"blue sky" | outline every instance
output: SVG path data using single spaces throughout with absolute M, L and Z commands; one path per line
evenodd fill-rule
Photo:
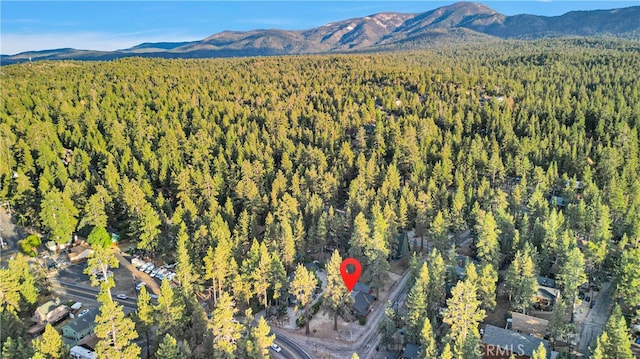
M 0 1 L 0 54 L 13 54 L 24 51 L 70 47 L 79 49 L 110 50 L 126 48 L 145 42 L 198 40 L 223 30 L 247 30 L 265 28 L 302 29 L 320 26 L 330 22 L 388 11 L 414 13 L 423 12 L 454 3 L 455 1 L 264 1 L 68 1 L 4 1 Z M 572 10 L 607 9 L 640 5 L 640 0 L 626 1 L 572 1 L 540 0 L 536 1 L 482 1 L 488 6 L 505 15 L 525 13 L 549 16 L 556 16 Z

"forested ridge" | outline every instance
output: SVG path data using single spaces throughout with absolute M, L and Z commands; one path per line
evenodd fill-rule
M 414 227 L 417 235 L 428 239 L 447 261 L 452 244 L 446 233 L 472 229 L 478 258 L 497 267 L 501 252 L 511 261 L 523 252 L 534 251 L 540 273 L 549 276 L 555 263 L 562 268 L 579 239 L 587 242 L 582 251 L 587 271 L 631 271 L 624 266 L 640 255 L 640 138 L 640 48 L 637 42 L 610 40 L 544 40 L 395 53 L 201 60 L 171 60 L 130 58 L 106 62 L 41 62 L 2 67 L 0 119 L 0 198 L 10 201 L 21 226 L 32 228 L 63 244 L 75 231 L 86 237 L 95 226 L 111 228 L 141 248 L 172 259 L 182 237 L 193 272 L 193 283 L 213 283 L 223 298 L 229 293 L 239 305 L 267 302 L 276 286 L 260 289 L 249 284 L 265 249 L 289 272 L 310 252 L 333 250 L 363 257 L 367 281 L 379 289 L 386 263 L 399 246 L 397 234 Z M 223 245 L 230 253 L 222 257 L 231 270 L 218 278 L 206 263 Z M 617 293 L 632 306 L 640 305 L 640 290 L 621 283 Z M 550 204 L 551 196 L 563 197 L 563 208 Z

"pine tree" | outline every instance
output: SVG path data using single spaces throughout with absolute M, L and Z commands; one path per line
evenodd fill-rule
M 189 236 L 187 232 L 186 223 L 181 222 L 177 237 L 177 257 L 176 278 L 186 295 L 191 295 L 194 290 L 193 286 L 197 279 L 192 265 L 188 247 L 189 240 Z
M 134 320 L 137 325 L 137 333 L 143 333 L 145 337 L 146 349 L 147 353 L 150 349 L 150 334 L 151 330 L 155 323 L 154 318 L 154 309 L 150 302 L 151 298 L 147 291 L 146 286 L 142 286 L 138 294 L 137 305 L 137 309 L 135 313 Z
M 378 325 L 378 331 L 381 335 L 380 344 L 383 348 L 389 349 L 394 340 L 393 337 L 397 330 L 397 327 L 395 319 L 397 315 L 396 310 L 392 307 L 390 302 L 388 302 L 385 307 L 384 315 L 382 319 Z
M 535 267 L 531 254 L 529 245 L 523 250 L 517 251 L 515 257 L 507 272 L 505 287 L 511 303 L 511 307 L 517 310 L 524 312 L 530 307 L 534 300 L 537 292 L 538 286 Z
M 476 226 L 477 236 L 476 244 L 477 250 L 477 254 L 480 260 L 491 264 L 495 267 L 497 267 L 499 261 L 500 249 L 498 238 L 500 233 L 501 233 L 497 226 L 497 224 L 492 213 L 488 211 L 488 213 L 479 215 Z
M 617 272 L 618 278 L 616 285 L 616 294 L 618 298 L 622 298 L 630 307 L 636 307 L 640 306 L 640 270 L 637 269 L 640 268 L 640 247 L 626 249 L 622 254 L 620 265 Z
M 7 262 L 7 268 L 0 268 L 0 313 L 7 311 L 10 313 L 17 313 L 27 306 L 36 303 L 38 296 L 38 292 L 35 283 L 35 279 L 32 272 L 29 267 L 25 255 L 17 254 Z
M 407 333 L 409 340 L 415 343 L 418 342 L 424 325 L 424 320 L 426 319 L 429 304 L 428 299 L 429 294 L 428 291 L 429 282 L 430 278 L 427 264 L 423 262 L 419 275 L 409 293 L 407 297 L 407 317 L 406 321 Z
M 454 359 L 454 356 L 451 350 L 451 347 L 449 343 L 446 343 L 441 354 L 440 355 L 440 359 Z
M 342 259 L 337 250 L 334 250 L 331 257 L 326 266 L 327 278 L 327 282 L 324 294 L 324 298 L 323 305 L 326 310 L 331 313 L 334 319 L 334 324 L 333 329 L 337 331 L 337 319 L 349 306 L 353 299 L 345 286 L 340 273 L 340 266 L 342 262 Z
M 256 326 L 251 329 L 248 342 L 251 343 L 251 350 L 249 350 L 249 357 L 259 359 L 266 358 L 270 358 L 269 351 L 269 347 L 273 344 L 275 339 L 275 335 L 270 334 L 271 329 L 264 319 L 264 317 L 260 317 Z
M 478 329 L 478 324 L 485 318 L 486 314 L 484 310 L 480 308 L 481 303 L 477 298 L 477 293 L 478 289 L 470 280 L 458 281 L 458 284 L 451 290 L 451 297 L 447 301 L 447 308 L 442 321 L 450 326 L 450 336 L 453 340 L 456 348 L 461 348 L 469 335 L 479 336 Z
M 622 359 L 632 359 L 634 356 L 631 350 L 631 342 L 629 336 L 627 323 L 622 315 L 620 307 L 616 304 L 607 322 L 603 333 L 598 340 L 596 351 L 600 350 L 599 347 L 601 347 L 601 351 L 604 355 L 603 358 Z M 594 357 L 596 356 L 594 352 Z
M 40 354 L 43 358 L 52 359 L 61 359 L 69 357 L 69 348 L 63 341 L 61 336 L 51 324 L 47 324 L 41 337 L 32 341 L 32 345 L 36 354 Z
M 608 359 L 608 356 L 606 355 L 605 348 L 607 346 L 608 342 L 608 336 L 606 332 L 603 332 L 597 339 L 595 349 L 594 347 L 591 351 L 591 359 Z
M 272 261 L 270 255 L 264 242 L 262 242 L 260 246 L 260 256 L 256 267 L 252 273 L 253 291 L 258 297 L 262 298 L 262 302 L 265 308 L 268 308 L 267 297 L 267 292 L 270 286 L 271 270 L 271 265 Z
M 426 359 L 431 359 L 437 357 L 437 351 L 436 340 L 431 323 L 428 317 L 424 321 L 423 326 L 420 337 L 420 344 L 422 347 L 421 351 L 419 354 L 420 357 Z
M 106 213 L 106 205 L 107 199 L 103 197 L 103 193 L 97 192 L 90 196 L 84 208 L 83 212 L 83 216 L 78 225 L 78 229 L 86 228 L 87 226 L 92 227 L 107 227 L 108 221 L 108 217 Z M 103 192 L 106 189 L 102 188 Z
M 69 242 L 78 222 L 77 217 L 79 212 L 75 207 L 72 200 L 65 192 L 61 192 L 54 188 L 45 193 L 41 206 L 40 220 L 52 239 L 58 244 L 64 244 Z
M 216 305 L 212 313 L 212 317 L 210 321 L 209 326 L 213 336 L 213 356 L 217 358 L 235 358 L 236 343 L 241 336 L 242 325 L 233 318 L 237 312 L 235 305 L 231 297 L 224 291 L 220 296 Z
M 541 342 L 538 347 L 532 354 L 531 359 L 546 359 L 547 357 L 546 349 L 543 343 Z
M 32 359 L 32 348 L 24 342 L 24 340 L 20 337 L 15 338 L 8 336 L 4 342 L 2 347 L 1 356 L 4 359 Z
M 310 316 L 309 315 L 309 307 L 312 300 L 312 295 L 315 290 L 317 284 L 317 280 L 314 274 L 306 269 L 303 264 L 298 264 L 295 272 L 293 281 L 291 282 L 290 293 L 295 296 L 300 306 L 304 308 L 304 316 L 306 324 L 306 328 L 305 332 L 308 336 L 310 332 L 309 327 Z
M 288 290 L 288 279 L 286 271 L 283 263 L 278 255 L 275 252 L 271 253 L 270 275 L 269 277 L 270 285 L 273 290 L 273 298 L 279 306 L 281 300 L 285 299 L 286 300 L 288 296 L 287 294 Z
M 561 266 L 558 276 L 558 282 L 562 287 L 565 298 L 573 305 L 576 299 L 578 291 L 578 287 L 587 282 L 587 278 L 585 272 L 584 273 L 585 264 L 583 255 L 579 248 L 575 247 L 567 253 L 564 261 Z
M 157 304 L 154 308 L 156 320 L 155 320 L 158 325 L 158 332 L 161 336 L 167 333 L 172 333 L 176 338 L 180 332 L 180 320 L 183 319 L 185 306 L 180 297 L 176 295 L 168 280 L 164 279 L 162 282 L 160 290 L 160 294 L 157 300 Z
M 230 274 L 230 264 L 232 253 L 232 248 L 229 239 L 223 239 L 225 238 L 219 240 L 215 248 L 209 247 L 206 257 L 204 258 L 205 278 L 212 280 L 213 300 L 215 304 L 217 298 L 222 291 L 225 284 Z
M 98 246 L 104 248 L 111 246 L 113 244 L 111 236 L 104 227 L 95 226 L 92 230 L 87 238 L 87 242 L 93 247 Z
M 426 262 L 427 264 L 429 275 L 429 282 L 427 292 L 429 295 L 429 300 L 434 305 L 430 313 L 431 316 L 435 315 L 436 306 L 439 307 L 445 303 L 446 295 L 446 266 L 443 258 L 439 251 L 438 252 L 435 248 L 429 255 Z
M 349 255 L 359 260 L 364 269 L 368 267 L 368 261 L 366 261 L 366 249 L 370 240 L 370 228 L 364 215 L 361 211 L 354 219 L 352 235 L 349 241 Z
M 178 346 L 176 339 L 171 336 L 168 332 L 164 337 L 161 343 L 159 344 L 158 349 L 155 355 L 156 359 L 178 359 L 183 357 Z
M 479 269 L 478 275 L 478 279 L 479 297 L 481 301 L 484 308 L 491 310 L 495 309 L 496 303 L 496 288 L 498 280 L 498 273 L 495 269 L 492 264 L 488 263 L 484 263 Z
M 549 339 L 552 345 L 552 347 L 555 351 L 555 344 L 558 339 L 563 337 L 567 332 L 567 320 L 566 322 L 565 317 L 567 306 L 565 300 L 560 296 L 555 302 L 553 309 L 552 316 L 550 320 L 548 325 L 549 335 Z
M 135 330 L 135 324 L 130 318 L 125 317 L 122 306 L 118 304 L 113 300 L 109 289 L 104 287 L 98 296 L 98 300 L 101 304 L 99 313 L 95 320 L 96 325 L 94 329 L 94 334 L 100 339 L 95 349 L 97 357 L 111 358 L 130 359 L 138 358 L 140 354 L 140 347 L 133 342 L 138 336 Z
M 449 233 L 443 212 L 444 211 L 438 211 L 432 222 L 430 227 L 428 231 L 429 240 L 432 245 L 432 248 L 434 248 L 441 252 L 445 251 L 448 245 L 448 235 Z

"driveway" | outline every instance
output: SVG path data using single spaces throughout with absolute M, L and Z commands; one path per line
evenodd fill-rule
M 11 215 L 9 215 L 5 209 L 0 207 L 0 237 L 2 240 L 0 244 L 0 252 L 2 255 L 2 261 L 8 260 L 11 254 L 17 252 L 17 243 L 22 237 L 22 233 L 16 224 L 15 224 Z
M 601 290 L 594 298 L 597 302 L 593 308 L 589 308 L 589 303 L 583 302 L 581 306 L 577 308 L 578 312 L 587 313 L 583 316 L 578 313 L 576 322 L 579 333 L 578 352 L 584 357 L 590 357 L 589 349 L 594 347 L 597 339 L 603 331 L 605 325 L 610 315 L 613 303 L 613 286 L 611 282 L 607 282 L 602 285 Z

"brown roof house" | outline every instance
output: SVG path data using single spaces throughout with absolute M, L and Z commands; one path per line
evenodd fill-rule
M 60 304 L 59 299 L 49 301 L 38 307 L 35 311 L 33 317 L 33 321 L 39 324 L 45 325 L 48 323 L 54 324 L 65 318 L 69 313 L 69 307 Z
M 516 332 L 531 335 L 541 339 L 544 338 L 547 333 L 548 324 L 548 320 L 543 319 L 515 312 L 513 311 L 511 321 L 512 319 L 512 325 L 511 329 Z

